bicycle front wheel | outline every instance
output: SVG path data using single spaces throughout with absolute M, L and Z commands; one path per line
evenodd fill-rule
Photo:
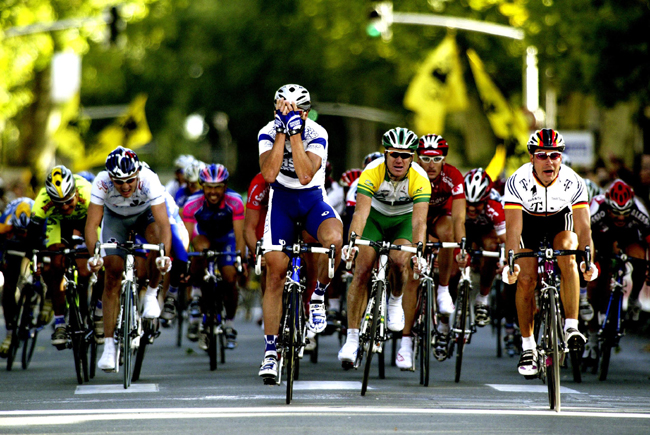
M 27 316 L 22 320 L 25 326 L 24 330 L 24 335 L 21 339 L 23 344 L 22 361 L 22 368 L 27 369 L 31 361 L 33 355 L 38 334 L 38 330 L 36 327 L 36 319 L 34 315 L 34 308 L 40 305 L 40 298 L 34 290 L 34 287 L 30 287 L 28 292 L 27 290 L 26 300 L 28 303 L 27 309 L 23 310 L 23 314 Z
M 296 374 L 296 367 L 298 360 L 298 355 L 297 342 L 298 338 L 297 317 L 296 315 L 299 309 L 299 303 L 298 290 L 294 284 L 289 287 L 289 294 L 288 303 L 286 308 L 287 312 L 286 314 L 288 322 L 288 339 L 286 345 L 287 351 L 285 355 L 287 364 L 287 375 L 286 404 L 291 404 L 293 393 L 293 385 Z
M 546 360 L 547 370 L 547 381 L 550 409 L 555 409 L 558 413 L 560 410 L 560 360 L 559 337 L 558 333 L 559 329 L 556 299 L 556 295 L 554 291 L 549 291 L 548 296 L 548 300 L 546 330 L 546 335 L 548 340 Z
M 459 286 L 457 302 L 459 305 L 455 319 L 454 324 L 456 343 L 456 357 L 455 378 L 455 382 L 458 383 L 460 379 L 463 355 L 466 341 L 467 320 L 469 309 L 469 283 L 465 281 Z
M 385 284 L 382 280 L 375 283 L 374 299 L 373 303 L 371 324 L 368 341 L 368 346 L 365 364 L 362 384 L 361 395 L 364 396 L 367 390 L 370 370 L 374 346 L 378 343 L 378 332 L 380 312 L 380 306 L 385 295 Z
M 135 311 L 134 296 L 135 292 L 134 283 L 128 282 L 124 284 L 122 291 L 123 303 L 122 305 L 123 309 L 122 336 L 121 340 L 123 348 L 123 384 L 125 389 L 130 388 L 133 372 L 133 354 L 134 350 L 133 343 L 133 332 L 135 327 Z
M 88 373 L 87 349 L 83 332 L 85 329 L 84 324 L 81 318 L 81 314 L 77 305 L 75 296 L 72 294 L 68 301 L 69 305 L 69 318 L 72 346 L 75 368 L 78 385 L 89 380 Z M 75 291 L 69 289 L 67 291 Z

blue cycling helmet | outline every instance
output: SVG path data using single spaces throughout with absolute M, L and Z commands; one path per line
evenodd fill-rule
M 133 176 L 140 170 L 141 166 L 139 159 L 136 153 L 130 149 L 119 146 L 109 154 L 106 160 L 105 167 L 110 176 L 114 178 L 127 178 Z
M 77 174 L 86 180 L 91 183 L 93 182 L 96 176 L 92 172 L 88 171 L 80 171 L 82 172 L 78 172 Z
M 227 182 L 229 175 L 227 168 L 221 164 L 215 164 L 213 163 L 203 168 L 199 173 L 199 178 L 200 184 L 214 184 L 223 183 Z
M 10 219 L 10 223 L 14 230 L 26 230 L 30 222 L 31 210 L 31 206 L 30 202 L 22 201 L 16 208 Z

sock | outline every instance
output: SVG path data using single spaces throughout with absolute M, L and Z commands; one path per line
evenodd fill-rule
M 570 328 L 578 329 L 578 320 L 576 319 L 566 319 L 565 322 L 564 331 L 568 330 Z
M 193 286 L 192 287 L 191 292 L 191 296 L 194 300 L 194 298 L 199 298 L 202 296 L 202 292 L 200 288 Z
M 105 341 L 104 346 L 104 353 L 109 352 L 114 353 L 115 351 L 115 341 L 112 339 L 107 338 Z
M 401 340 L 401 349 L 412 349 L 413 345 L 413 340 L 412 336 L 408 335 L 409 336 L 403 336 Z
M 167 296 L 173 298 L 171 299 L 177 300 L 178 298 L 178 288 L 170 285 L 167 292 Z
M 580 298 L 587 298 L 587 287 L 581 287 L 580 290 Z
M 146 296 L 152 295 L 157 297 L 158 292 L 158 288 L 157 287 L 153 288 L 149 286 L 148 285 L 146 292 Z
M 449 293 L 449 286 L 447 285 L 448 286 L 439 285 L 437 295 L 438 293 L 438 298 L 439 298 L 446 293 Z
M 318 281 L 317 282 L 316 287 L 311 297 L 312 302 L 313 301 L 323 301 L 326 290 L 329 285 L 330 284 L 328 284 L 324 286 Z
M 488 305 L 489 303 L 489 294 L 487 295 L 483 295 L 479 294 L 476 296 L 475 303 L 477 304 Z
M 447 334 L 449 331 L 449 324 L 447 323 L 440 322 L 437 328 L 439 333 L 443 334 Z
M 60 316 L 55 315 L 54 318 L 55 322 L 54 323 L 55 327 L 63 325 L 65 325 L 65 317 L 64 315 L 60 315 Z
M 396 305 L 401 304 L 403 296 L 404 295 L 397 296 L 397 297 L 391 294 L 389 298 L 389 304 L 394 305 Z
M 359 339 L 359 329 L 349 329 L 348 328 L 347 333 L 346 343 L 351 342 L 349 343 L 354 343 L 358 345 Z
M 98 300 L 95 309 L 95 317 L 103 317 L 103 305 L 101 300 Z
M 533 336 L 529 336 L 531 337 L 522 337 L 522 349 L 523 351 L 528 350 L 532 350 L 536 348 L 536 344 Z
M 276 347 L 277 335 L 265 335 L 265 356 L 273 355 L 277 358 L 277 351 Z

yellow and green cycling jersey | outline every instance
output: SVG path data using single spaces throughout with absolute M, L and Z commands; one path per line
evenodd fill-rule
M 379 158 L 370 163 L 361 174 L 358 185 L 357 192 L 372 198 L 371 207 L 386 216 L 397 216 L 412 213 L 413 209 L 413 204 L 421 202 L 429 202 L 431 194 L 431 185 L 426 172 L 416 163 L 412 163 L 405 178 L 399 181 L 393 181 L 389 178 L 384 158 Z
M 32 210 L 32 220 L 36 223 L 41 223 L 47 220 L 45 239 L 45 245 L 49 247 L 54 244 L 61 243 L 62 238 L 67 238 L 72 231 L 76 230 L 83 234 L 84 229 L 90 203 L 91 189 L 91 185 L 87 180 L 80 176 L 74 175 L 78 199 L 74 211 L 69 215 L 65 215 L 55 206 L 45 188 L 42 188 L 36 198 Z

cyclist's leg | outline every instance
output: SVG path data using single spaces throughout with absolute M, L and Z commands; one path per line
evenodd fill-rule
M 557 261 L 561 272 L 561 286 L 560 293 L 562 302 L 564 307 L 565 321 L 565 338 L 570 348 L 582 352 L 587 339 L 578 331 L 578 319 L 580 288 L 579 284 L 578 265 L 575 256 L 560 256 Z M 578 245 L 578 237 L 573 231 L 562 231 L 555 236 L 553 245 L 555 249 L 577 249 Z
M 493 282 L 496 275 L 497 265 L 497 258 L 482 257 L 480 263 L 479 293 L 476 297 L 474 310 L 475 312 L 476 323 L 480 326 L 484 326 L 490 323 L 490 316 L 489 305 L 490 307 L 489 296 Z M 499 239 L 494 228 L 488 233 L 483 235 L 481 239 L 483 249 L 490 251 L 498 251 L 499 243 Z
M 158 318 L 162 312 L 158 296 L 158 286 L 162 278 L 162 274 L 154 262 L 159 255 L 157 252 L 150 252 L 147 256 L 147 270 L 149 279 L 149 283 L 142 301 L 143 308 L 142 313 L 142 318 Z M 163 242 L 161 229 L 159 225 L 157 225 L 150 209 L 139 216 L 137 223 L 137 231 L 145 236 L 147 243 L 158 244 Z M 144 232 L 140 229 L 145 226 Z
M 2 295 L 2 304 L 5 321 L 6 331 L 6 336 L 0 344 L 0 358 L 7 358 L 11 342 L 12 333 L 17 325 L 17 320 L 16 318 L 18 310 L 16 296 L 16 288 L 21 269 L 22 257 L 7 256 L 5 266 L 3 271 L 5 279 Z
M 413 272 L 410 261 L 412 254 L 405 252 L 398 251 L 390 253 L 393 261 L 395 275 L 399 276 L 401 297 L 398 299 L 394 297 L 395 293 L 395 287 L 388 303 L 388 328 L 392 330 L 402 330 L 402 335 L 401 344 L 396 356 L 396 365 L 401 369 L 407 369 L 411 368 L 412 362 L 412 346 L 411 328 L 414 320 L 417 303 L 417 288 L 420 281 L 413 279 Z M 393 243 L 401 245 L 411 245 L 410 239 L 400 238 Z M 402 321 L 401 325 L 393 319 L 400 319 L 400 316 Z M 396 308 L 395 301 L 401 300 Z
M 453 250 L 449 249 L 441 249 L 438 255 L 439 275 L 439 280 L 437 292 L 437 300 L 440 313 L 444 316 L 450 315 L 454 311 L 454 306 L 452 298 L 449 292 L 449 285 L 453 267 L 455 263 L 453 260 Z M 455 242 L 452 217 L 450 213 L 444 213 L 436 218 L 428 227 L 428 232 L 442 242 Z
M 537 258 L 520 258 L 517 262 L 520 268 L 519 276 L 517 281 L 516 302 L 517 312 L 522 339 L 522 353 L 518 365 L 518 370 L 521 375 L 534 375 L 538 372 L 536 346 L 535 337 L 533 336 L 534 314 L 536 306 L 535 295 L 535 290 L 537 282 Z
M 632 282 L 632 288 L 629 296 L 628 305 L 628 312 L 631 315 L 630 320 L 634 321 L 638 321 L 641 308 L 639 300 L 639 294 L 643 286 L 647 279 L 647 266 L 644 262 L 646 257 L 646 248 L 643 243 L 638 242 L 636 243 L 632 243 L 625 247 L 625 253 L 631 258 L 630 262 L 632 263 L 633 269 L 631 278 Z M 640 262 L 635 262 L 634 259 L 644 260 Z
M 178 290 L 180 286 L 182 276 L 187 269 L 187 251 L 189 243 L 189 238 L 188 231 L 182 223 L 174 223 L 171 225 L 172 239 L 172 250 L 171 255 L 173 258 L 171 271 L 165 278 L 163 282 L 162 298 L 164 304 L 161 316 L 164 320 L 172 320 L 176 315 L 176 303 L 178 299 Z
M 234 349 L 237 345 L 236 339 L 237 333 L 233 324 L 236 314 L 239 300 L 238 281 L 238 275 L 235 266 L 236 257 L 232 256 L 221 256 L 218 260 L 218 266 L 222 274 L 224 287 L 222 290 L 224 305 L 226 313 L 225 323 L 224 323 L 227 342 L 227 348 Z M 221 251 L 235 252 L 236 248 L 236 240 L 234 231 L 215 243 L 212 243 L 212 247 Z

